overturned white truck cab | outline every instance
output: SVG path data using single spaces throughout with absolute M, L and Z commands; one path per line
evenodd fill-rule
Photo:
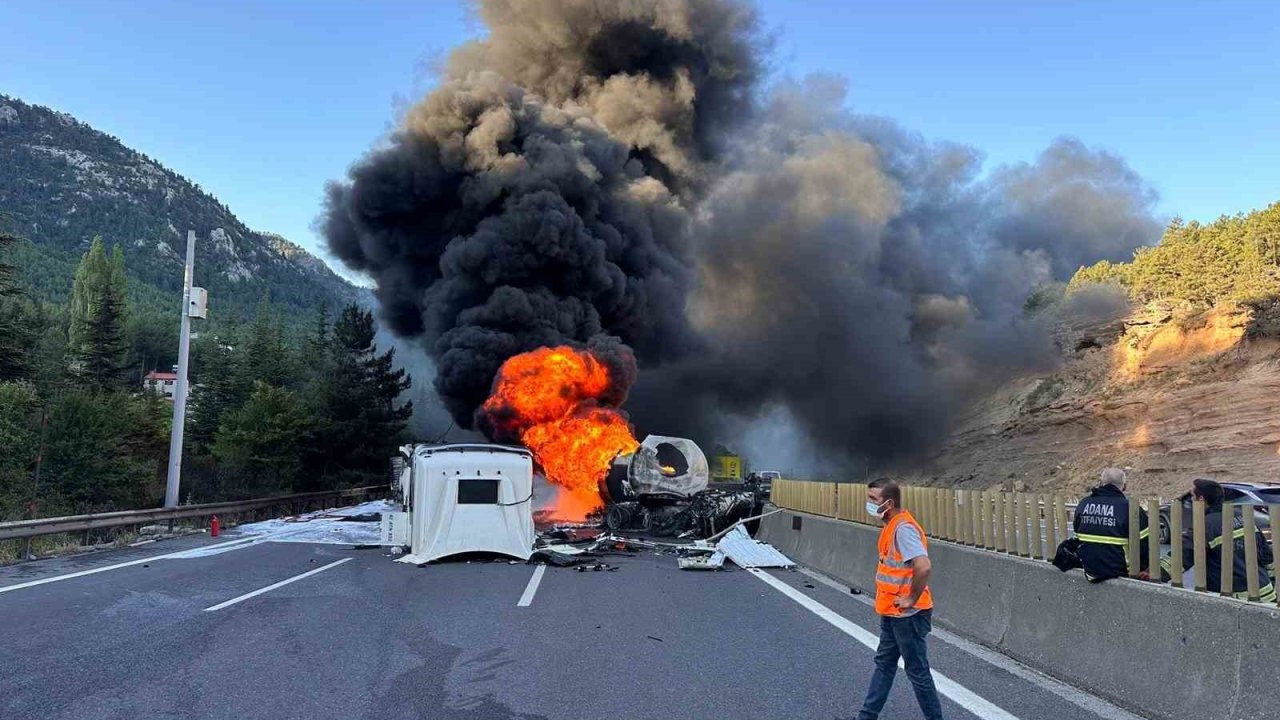
M 533 457 L 527 449 L 493 444 L 453 444 L 449 445 L 415 445 L 402 447 L 403 465 L 398 465 L 396 483 L 408 517 L 384 517 L 384 534 L 399 538 L 395 542 L 409 545 L 409 552 L 398 561 L 419 564 L 458 554 L 478 552 L 502 554 L 522 560 L 530 558 L 535 538 L 533 519 Z M 407 533 L 394 527 L 397 522 L 407 524 Z

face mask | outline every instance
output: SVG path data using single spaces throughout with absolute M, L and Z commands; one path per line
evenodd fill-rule
M 865 505 L 867 512 L 871 515 L 878 517 L 882 515 L 882 506 L 868 500 Z

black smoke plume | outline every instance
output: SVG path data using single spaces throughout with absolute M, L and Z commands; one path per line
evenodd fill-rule
M 324 229 L 333 253 L 374 280 L 384 316 L 398 334 L 423 338 L 437 366 L 436 388 L 455 419 L 468 428 L 504 359 L 535 347 L 614 336 L 633 348 L 642 369 L 627 405 L 639 429 L 711 441 L 727 433 L 724 418 L 784 417 L 827 457 L 889 462 L 908 459 L 936 442 L 960 404 L 1014 374 L 1049 366 L 1057 358 L 1044 319 L 1022 312 L 1028 292 L 1101 258 L 1120 259 L 1158 235 L 1153 192 L 1121 159 L 1068 138 L 1057 140 L 1033 162 L 984 172 L 980 153 L 962 145 L 928 142 L 887 120 L 848 112 L 840 83 L 826 78 L 761 87 L 764 50 L 752 6 L 732 0 L 489 1 L 477 4 L 489 35 L 452 53 L 440 86 L 410 111 L 389 142 L 357 163 L 346 182 L 330 186 Z
M 482 2 L 477 9 L 491 31 L 486 39 L 462 47 L 451 56 L 442 85 L 412 110 L 386 146 L 371 153 L 351 170 L 348 182 L 330 185 L 323 229 L 332 251 L 350 267 L 372 276 L 385 319 L 398 334 L 423 337 L 437 365 L 436 388 L 455 419 L 465 428 L 488 393 L 496 370 L 507 357 L 545 345 L 586 341 L 603 334 L 619 337 L 648 365 L 678 357 L 695 343 L 683 310 L 695 277 L 691 262 L 689 210 L 728 132 L 748 117 L 757 70 L 753 13 L 739 4 L 719 1 L 539 2 Z

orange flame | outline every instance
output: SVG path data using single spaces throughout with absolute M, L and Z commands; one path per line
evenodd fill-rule
M 552 515 L 560 520 L 581 520 L 602 505 L 598 487 L 616 454 L 634 451 L 638 446 L 625 416 L 618 409 L 598 405 L 599 398 L 609 389 L 612 382 L 608 368 L 588 351 L 562 346 L 536 350 L 509 358 L 500 369 L 491 394 L 481 409 L 497 435 L 517 438 L 532 451 L 548 480 L 562 489 Z

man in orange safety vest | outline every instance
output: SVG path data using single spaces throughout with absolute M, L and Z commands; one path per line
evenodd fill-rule
M 886 479 L 878 479 L 868 486 L 866 506 L 869 513 L 881 519 L 884 525 L 879 536 L 875 610 L 881 617 L 880 637 L 871 684 L 857 720 L 876 720 L 888 697 L 900 657 L 926 720 L 942 720 L 940 700 L 931 673 L 927 656 L 926 637 L 931 630 L 932 595 L 927 584 L 931 569 L 925 534 L 918 522 L 902 507 L 900 486 Z

